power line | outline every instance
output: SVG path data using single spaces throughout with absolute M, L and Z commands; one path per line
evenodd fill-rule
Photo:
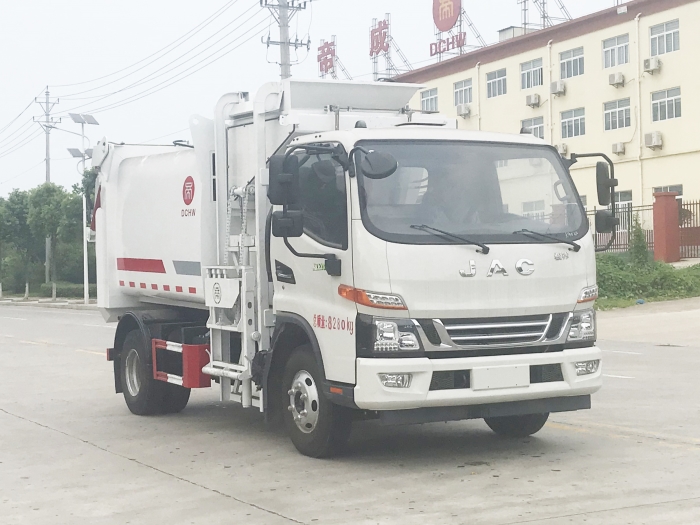
M 27 139 L 22 143 L 17 145 L 14 149 L 0 153 L 0 159 L 6 157 L 22 148 L 35 140 L 40 137 L 44 133 L 40 130 L 36 130 L 39 132 L 32 136 Z
M 114 109 L 141 99 L 151 95 L 187 78 L 214 63 L 242 46 L 264 31 L 266 27 L 259 27 L 266 24 L 268 20 L 263 20 L 238 37 L 221 48 L 208 56 L 204 60 L 208 59 L 225 49 L 246 34 L 252 31 L 257 30 L 252 36 L 219 56 L 195 69 L 196 65 L 191 67 L 174 75 L 160 83 L 123 100 L 112 103 L 105 106 L 89 110 L 93 114 Z
M 44 163 L 44 159 L 38 163 L 30 168 L 20 173 L 1 182 L 0 181 L 0 185 L 3 185 L 24 175 L 35 169 L 40 166 Z
M 208 25 L 209 21 L 216 18 L 239 0 L 231 0 L 225 5 L 197 26 L 174 41 L 148 56 L 131 65 L 109 74 L 87 81 L 68 84 L 55 85 L 54 88 L 68 87 L 82 85 L 92 83 L 116 75 L 134 67 L 157 55 L 163 51 L 174 45 L 204 24 Z
M 121 77 L 100 86 L 88 89 L 84 91 L 70 94 L 60 97 L 66 100 L 82 100 L 98 98 L 104 96 L 100 94 L 87 97 L 75 97 L 78 95 L 98 90 L 118 82 L 133 75 L 159 60 L 179 47 L 200 32 L 220 16 L 223 12 L 210 20 L 200 28 L 164 54 L 145 64 L 139 68 Z M 139 81 L 138 80 L 136 85 L 150 76 L 182 58 L 204 43 L 212 38 L 234 22 L 232 21 L 209 37 L 164 66 L 148 75 Z M 226 8 L 227 9 L 236 4 L 240 0 L 232 0 Z M 133 86 L 132 84 L 115 92 L 117 93 Z
M 32 100 L 24 109 L 20 114 L 19 114 L 0 130 L 0 134 L 4 133 L 7 129 L 23 115 L 34 103 L 34 99 L 32 99 Z M 43 91 L 43 89 L 42 89 L 37 96 L 40 95 Z
M 19 133 L 20 136 L 25 134 L 27 129 L 32 129 L 31 123 L 32 125 L 34 120 L 30 119 L 27 121 L 25 123 L 10 134 L 0 141 L 0 144 L 11 142 L 17 140 L 12 138 Z
M 84 108 L 127 90 L 149 82 L 173 72 L 201 55 L 234 33 L 259 14 L 255 13 L 218 40 L 195 55 L 189 58 L 184 62 L 148 80 L 145 80 L 154 73 L 152 73 L 143 79 L 111 93 L 105 95 L 94 101 L 76 106 L 67 110 L 69 112 Z M 206 60 L 217 53 L 234 43 L 262 23 L 268 21 L 265 19 L 229 42 L 201 60 Z M 180 74 L 185 73 L 199 64 L 195 64 L 160 83 L 147 89 L 141 93 L 153 88 L 159 86 Z M 102 108 L 88 110 L 92 113 L 102 110 Z M 170 65 L 186 55 L 187 53 L 169 64 Z M 157 70 L 158 71 L 168 66 L 167 65 Z

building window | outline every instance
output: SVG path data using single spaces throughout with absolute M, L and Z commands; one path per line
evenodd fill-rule
M 506 69 L 503 69 L 487 74 L 487 98 L 492 98 L 503 95 L 507 93 L 506 73 Z
M 584 48 L 580 47 L 560 54 L 561 72 L 561 79 L 565 79 L 585 74 L 584 73 Z
M 585 109 L 580 108 L 568 111 L 561 113 L 562 121 L 562 137 L 563 139 L 585 135 Z
M 588 211 L 587 196 L 585 195 L 580 195 L 581 202 L 585 210 Z
M 652 114 L 654 122 L 677 118 L 681 117 L 681 88 L 676 88 L 653 93 L 652 94 Z
M 683 197 L 683 185 L 672 185 L 668 186 L 656 187 L 653 189 L 653 193 L 661 193 L 674 192 L 678 193 L 678 198 Z
M 679 20 L 673 21 L 651 27 L 651 55 L 656 56 L 680 50 Z
M 629 34 L 620 36 L 603 41 L 604 55 L 604 68 L 609 68 L 628 63 L 629 61 Z
M 454 102 L 456 106 L 463 104 L 468 104 L 472 103 L 472 80 L 468 79 L 454 84 Z
M 605 129 L 606 131 L 629 127 L 631 126 L 630 99 L 626 99 L 610 102 L 604 104 L 604 113 Z
M 438 89 L 434 88 L 426 91 L 421 92 L 421 107 L 422 111 L 438 112 Z
M 622 208 L 626 207 L 631 206 L 633 201 L 632 198 L 632 191 L 619 191 L 615 193 L 615 200 L 616 206 Z
M 524 90 L 543 85 L 543 59 L 537 59 L 532 61 L 521 64 L 521 89 Z
M 541 139 L 544 139 L 544 120 L 543 116 L 538 118 L 528 119 L 522 121 L 521 126 L 522 131 L 531 133 L 532 135 Z
M 523 211 L 522 215 L 528 218 L 538 220 L 544 220 L 545 202 L 544 200 L 537 201 L 523 202 L 522 205 Z

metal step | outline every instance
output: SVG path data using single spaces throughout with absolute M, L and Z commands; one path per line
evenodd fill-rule
M 243 375 L 247 370 L 245 366 L 237 364 L 213 361 L 208 365 L 203 367 L 202 370 L 203 373 L 211 376 L 227 378 L 233 380 L 241 380 Z

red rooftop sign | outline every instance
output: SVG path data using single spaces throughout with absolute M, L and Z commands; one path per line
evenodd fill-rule
M 440 32 L 446 32 L 452 29 L 456 24 L 461 13 L 462 4 L 461 0 L 433 0 L 433 15 L 435 24 Z

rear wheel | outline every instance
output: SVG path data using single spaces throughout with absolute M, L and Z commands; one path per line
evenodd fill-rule
M 162 412 L 166 391 L 166 384 L 153 378 L 152 373 L 150 353 L 143 335 L 140 330 L 135 330 L 128 333 L 124 341 L 120 359 L 122 391 L 129 410 L 136 415 L 150 415 Z
M 485 418 L 486 424 L 496 433 L 507 437 L 518 438 L 527 437 L 536 433 L 543 428 L 549 417 L 549 412 L 542 414 L 531 414 L 519 416 L 498 417 L 492 418 Z
M 286 428 L 295 447 L 304 455 L 316 458 L 329 457 L 342 451 L 347 443 L 351 432 L 352 418 L 351 410 L 334 404 L 325 397 L 321 389 L 321 373 L 309 345 L 302 345 L 292 353 L 285 366 L 283 377 L 282 405 L 285 409 L 283 415 Z

